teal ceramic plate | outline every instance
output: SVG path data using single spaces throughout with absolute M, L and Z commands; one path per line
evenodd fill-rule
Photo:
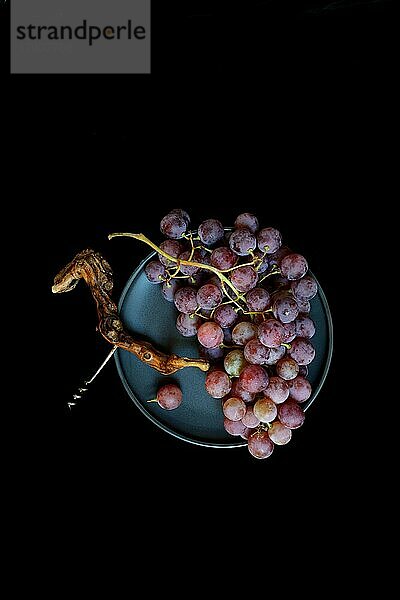
M 158 427 L 169 434 L 184 441 L 202 446 L 220 448 L 232 448 L 246 445 L 242 438 L 234 438 L 227 433 L 223 426 L 223 414 L 221 408 L 221 401 L 211 398 L 207 393 L 204 386 L 205 374 L 197 369 L 187 368 L 168 379 L 144 364 L 131 354 L 119 349 L 115 355 L 116 365 L 123 384 L 128 394 L 140 411 Z M 154 252 L 142 262 L 129 279 L 119 303 L 120 314 L 126 328 L 138 339 L 146 339 L 163 351 L 189 357 L 199 357 L 198 343 L 196 338 L 183 338 L 175 328 L 177 313 L 174 305 L 164 300 L 161 294 L 161 287 L 149 283 L 145 274 L 144 269 L 148 261 L 154 259 Z M 320 392 L 328 373 L 333 351 L 333 332 L 331 316 L 326 298 L 320 287 L 319 293 L 312 303 L 311 316 L 316 325 L 316 333 L 312 341 L 316 351 L 316 360 L 310 365 L 309 377 L 315 393 L 303 408 L 308 410 Z M 149 404 L 148 401 L 155 398 L 159 387 L 169 381 L 176 381 L 180 386 L 184 395 L 184 400 L 180 408 L 174 411 L 164 411 L 156 404 Z

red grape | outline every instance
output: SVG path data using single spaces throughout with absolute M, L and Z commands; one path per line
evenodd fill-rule
M 254 365 L 263 365 L 267 364 L 268 358 L 271 350 L 266 347 L 257 339 L 253 339 L 245 346 L 244 355 L 246 360 L 250 363 Z
M 167 237 L 173 239 L 180 239 L 187 230 L 188 224 L 185 218 L 179 214 L 175 212 L 170 213 L 163 218 L 160 225 L 161 232 Z
M 254 434 L 250 435 L 248 442 L 248 447 L 250 454 L 254 457 L 258 459 L 265 459 L 271 456 L 274 450 L 274 445 L 266 431 L 256 431 Z
M 280 267 L 281 261 L 289 254 L 291 254 L 291 250 L 286 246 L 281 246 L 277 251 L 272 254 L 268 255 L 268 257 L 270 264 L 275 266 Z
M 180 269 L 181 273 L 186 276 L 193 276 L 199 272 L 200 267 L 194 266 L 190 266 L 181 264 Z M 179 257 L 179 261 L 189 261 L 192 253 L 191 251 L 184 251 Z M 197 262 L 201 262 L 201 254 L 196 250 L 192 257 L 192 261 Z
M 174 298 L 176 293 L 180 288 L 180 284 L 179 283 L 176 279 L 172 279 L 171 281 L 165 281 L 162 286 L 162 294 L 165 300 L 172 303 L 174 302 Z
M 179 241 L 175 240 L 166 240 L 160 244 L 160 248 L 165 252 L 171 256 L 175 258 L 179 257 L 183 251 L 182 245 Z M 159 259 L 162 264 L 166 267 L 171 267 L 176 266 L 176 263 L 166 258 L 162 254 L 158 254 Z
M 168 411 L 175 410 L 180 406 L 182 402 L 183 396 L 182 392 L 178 386 L 173 384 L 167 384 L 159 389 L 157 396 L 157 400 L 160 407 Z
M 269 398 L 276 404 L 281 404 L 287 400 L 289 396 L 289 387 L 288 383 L 279 377 L 274 376 L 270 378 L 268 387 L 265 391 L 265 396 Z
M 311 318 L 304 315 L 300 315 L 295 321 L 296 329 L 296 335 L 301 338 L 306 338 L 311 339 L 315 334 L 316 330 L 315 325 Z
M 176 214 L 180 217 L 184 219 L 186 221 L 187 225 L 189 225 L 191 221 L 189 214 L 184 210 L 182 209 L 174 209 L 169 213 L 172 214 Z
M 164 266 L 158 261 L 152 261 L 147 264 L 145 270 L 146 275 L 149 282 L 153 284 L 162 284 L 165 279 L 166 275 L 166 271 Z
M 296 299 L 303 300 L 311 300 L 317 295 L 318 291 L 318 286 L 316 281 L 309 275 L 307 275 L 301 279 L 292 283 L 291 288 L 294 295 Z
M 249 392 L 243 388 L 239 379 L 234 379 L 232 383 L 232 387 L 231 394 L 232 396 L 241 398 L 246 404 L 250 404 L 254 402 L 255 394 Z
M 276 405 L 270 398 L 264 397 L 256 402 L 253 409 L 254 411 L 254 415 L 263 423 L 272 423 L 276 418 L 278 414 L 278 410 Z
M 288 350 L 291 357 L 301 366 L 305 365 L 309 365 L 315 359 L 316 352 L 310 341 L 302 338 L 297 338 L 292 344 L 290 350 Z
M 258 337 L 262 344 L 269 348 L 275 348 L 280 347 L 283 342 L 285 331 L 283 325 L 278 321 L 274 319 L 271 319 L 266 321 L 259 325 L 258 330 Z
M 287 427 L 278 421 L 275 421 L 271 426 L 268 432 L 268 434 L 273 443 L 277 445 L 282 446 L 287 444 L 291 441 L 292 437 L 292 431 Z
M 208 394 L 214 398 L 218 399 L 223 398 L 229 394 L 231 390 L 232 386 L 231 380 L 225 372 L 219 369 L 216 369 L 207 373 L 205 386 Z
M 238 268 L 231 272 L 230 277 L 232 283 L 238 291 L 243 292 L 248 292 L 256 286 L 258 279 L 258 274 L 252 267 L 248 266 L 244 266 Z
M 280 346 L 277 348 L 269 348 L 269 355 L 267 360 L 266 363 L 267 366 L 273 366 L 277 364 L 279 360 L 285 356 L 286 352 L 286 348 L 284 346 Z
M 257 337 L 258 330 L 257 326 L 250 322 L 244 321 L 236 325 L 232 333 L 232 337 L 235 344 L 240 346 L 244 346 L 251 340 Z
M 239 215 L 236 220 L 234 225 L 236 229 L 241 228 L 246 228 L 250 230 L 254 235 L 258 231 L 259 227 L 259 222 L 256 216 L 250 213 L 244 213 Z
M 214 315 L 214 320 L 223 328 L 230 328 L 235 324 L 238 319 L 238 314 L 231 305 L 224 304 L 220 306 L 215 310 Z
M 237 421 L 241 421 L 246 414 L 247 408 L 245 403 L 241 399 L 232 397 L 225 401 L 223 405 L 223 412 L 226 418 L 230 420 L 235 422 Z
M 269 292 L 263 288 L 255 288 L 248 292 L 246 296 L 246 300 L 249 311 L 256 312 L 264 312 L 269 308 L 271 300 Z
M 269 381 L 268 375 L 265 369 L 258 365 L 249 365 L 243 369 L 239 379 L 243 388 L 251 393 L 257 394 L 263 391 L 268 387 Z
M 302 376 L 298 376 L 293 380 L 288 382 L 290 393 L 290 397 L 297 402 L 300 403 L 306 402 L 311 396 L 312 392 L 312 387 L 309 381 Z
M 285 324 L 293 322 L 297 318 L 299 314 L 299 310 L 298 305 L 295 299 L 290 295 L 284 295 L 277 299 L 274 304 L 274 309 L 273 309 L 275 318 L 279 320 L 281 323 Z
M 299 372 L 299 366 L 296 361 L 289 357 L 285 357 L 278 361 L 276 368 L 276 372 L 278 376 L 286 381 L 293 380 L 298 376 Z
M 246 432 L 247 429 L 244 424 L 240 421 L 232 421 L 228 419 L 225 416 L 224 423 L 224 427 L 227 432 L 231 435 L 236 437 L 243 436 Z
M 286 256 L 281 262 L 280 268 L 282 276 L 286 278 L 291 281 L 295 281 L 300 279 L 305 276 L 308 270 L 308 264 L 306 260 L 302 255 L 293 253 Z
M 224 228 L 221 222 L 215 219 L 210 219 L 205 221 L 199 226 L 198 233 L 201 240 L 203 244 L 207 246 L 211 246 L 215 244 L 224 238 Z
M 198 328 L 199 328 L 203 320 L 197 315 L 189 316 L 188 314 L 180 313 L 178 316 L 176 324 L 177 329 L 181 334 L 182 336 L 187 337 L 192 337 L 197 335 Z
M 280 248 L 282 244 L 282 237 L 279 231 L 273 228 L 265 228 L 260 231 L 258 235 L 258 246 L 261 251 L 268 254 L 272 254 L 276 252 Z
M 279 405 L 278 410 L 279 421 L 284 425 L 290 429 L 298 429 L 304 424 L 305 418 L 304 412 L 296 401 L 289 399 L 283 404 Z
M 284 324 L 284 328 L 285 332 L 284 334 L 283 343 L 288 344 L 293 341 L 296 337 L 296 323 L 297 322 L 293 321 L 292 322 Z
M 238 259 L 236 254 L 230 249 L 225 247 L 222 247 L 215 249 L 211 255 L 211 265 L 220 270 L 223 271 L 233 268 L 237 263 Z
M 176 307 L 179 312 L 190 315 L 196 311 L 198 307 L 197 302 L 197 297 L 196 290 L 191 287 L 183 287 L 177 291 L 174 298 L 174 302 Z
M 219 288 L 211 283 L 201 286 L 197 294 L 197 302 L 199 307 L 203 309 L 210 310 L 215 308 L 222 303 L 222 294 Z
M 225 369 L 229 376 L 234 377 L 239 377 L 243 370 L 248 364 L 244 356 L 243 351 L 237 349 L 228 353 L 224 361 L 224 365 Z
M 201 325 L 197 333 L 199 342 L 206 348 L 215 348 L 219 346 L 223 343 L 224 337 L 224 333 L 221 327 L 216 323 L 212 321 L 208 321 Z
M 248 405 L 246 412 L 246 413 L 242 419 L 242 423 L 248 428 L 252 429 L 256 428 L 260 425 L 260 421 L 259 419 L 254 413 L 253 407 L 249 406 Z
M 256 249 L 257 245 L 257 240 L 254 234 L 249 230 L 245 228 L 241 228 L 232 232 L 229 241 L 229 245 L 231 249 L 236 255 L 243 256 L 247 256 Z

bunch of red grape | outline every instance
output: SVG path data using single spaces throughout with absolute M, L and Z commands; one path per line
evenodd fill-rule
M 317 282 L 308 274 L 308 263 L 304 257 L 283 246 L 281 233 L 272 227 L 260 228 L 257 217 L 249 213 L 240 214 L 233 229 L 225 230 L 221 222 L 214 219 L 203 221 L 196 232 L 189 231 L 190 217 L 184 210 L 175 209 L 161 221 L 161 231 L 167 238 L 161 245 L 158 260 L 151 261 L 145 269 L 150 283 L 162 284 L 162 294 L 167 301 L 174 302 L 179 313 L 176 325 L 179 332 L 186 337 L 197 336 L 202 354 L 212 365 L 205 382 L 207 391 L 214 399 L 221 399 L 225 430 L 233 436 L 240 436 L 247 440 L 250 453 L 259 460 L 271 456 L 275 445 L 285 445 L 291 440 L 292 431 L 302 426 L 305 418 L 301 405 L 311 397 L 312 389 L 308 379 L 308 365 L 315 359 L 315 349 L 309 340 L 315 335 L 315 326 L 309 315 L 311 307 L 310 302 L 318 292 Z

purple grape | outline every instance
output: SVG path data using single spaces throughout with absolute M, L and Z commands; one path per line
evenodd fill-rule
M 201 287 L 198 291 L 197 296 L 197 302 L 199 307 L 206 310 L 211 310 L 215 308 L 221 304 L 222 300 L 222 294 L 219 288 L 212 284 L 206 284 Z
M 229 376 L 234 377 L 239 377 L 243 370 L 248 364 L 244 356 L 243 351 L 236 349 L 227 354 L 225 358 L 224 363 L 225 370 Z
M 187 225 L 189 226 L 191 219 L 189 215 L 185 210 L 181 209 L 174 209 L 169 213 L 171 214 L 175 214 L 182 218 L 186 221 Z
M 269 398 L 276 404 L 281 404 L 287 400 L 289 396 L 289 392 L 290 388 L 288 383 L 279 377 L 271 377 L 269 381 L 269 385 L 265 392 L 265 396 Z
M 267 366 L 273 366 L 277 364 L 279 360 L 283 358 L 285 356 L 286 352 L 286 348 L 284 346 L 280 346 L 277 348 L 269 348 L 269 354 L 268 359 L 266 363 Z
M 293 321 L 292 322 L 284 324 L 284 328 L 285 332 L 283 340 L 283 343 L 288 344 L 290 344 L 296 337 L 296 323 L 297 322 Z
M 220 270 L 225 271 L 234 267 L 237 263 L 238 259 L 235 253 L 230 249 L 225 247 L 221 247 L 214 250 L 210 257 L 211 265 Z
M 253 407 L 249 406 L 247 406 L 246 413 L 244 417 L 242 418 L 242 422 L 246 427 L 250 429 L 254 429 L 258 427 L 260 424 L 260 420 L 256 416 L 254 413 Z
M 292 431 L 284 425 L 278 421 L 275 421 L 271 426 L 268 432 L 268 434 L 271 440 L 275 445 L 282 446 L 287 444 L 291 441 L 292 437 Z
M 280 346 L 283 342 L 285 331 L 283 325 L 278 321 L 274 319 L 272 319 L 263 322 L 258 328 L 258 337 L 261 343 L 268 348 L 276 348 Z
M 254 402 L 255 394 L 253 394 L 249 392 L 243 388 L 239 379 L 234 379 L 232 383 L 232 388 L 231 393 L 232 397 L 237 397 L 242 399 L 246 404 L 250 404 Z
M 166 240 L 160 244 L 160 248 L 165 252 L 171 256 L 175 258 L 179 257 L 183 251 L 183 246 L 179 241 L 175 240 Z M 166 258 L 162 254 L 158 254 L 158 258 L 163 265 L 168 268 L 171 267 L 176 266 L 176 263 Z
M 216 399 L 224 398 L 226 396 L 230 393 L 232 386 L 231 380 L 225 372 L 221 370 L 217 369 L 208 373 L 206 377 L 205 387 L 209 395 Z
M 308 366 L 302 365 L 300 365 L 299 374 L 301 376 L 305 378 L 307 378 L 309 373 L 309 369 Z
M 224 402 L 223 409 L 224 416 L 228 419 L 234 422 L 241 421 L 246 414 L 247 408 L 245 403 L 241 399 L 233 397 Z
M 247 321 L 243 321 L 236 325 L 232 333 L 232 337 L 235 344 L 240 346 L 244 346 L 251 340 L 257 337 L 258 327 L 252 323 Z
M 252 253 L 256 249 L 257 245 L 257 240 L 254 234 L 247 229 L 243 228 L 233 231 L 229 240 L 229 245 L 231 249 L 236 255 L 241 256 L 246 256 Z
M 198 339 L 201 344 L 206 348 L 214 348 L 221 345 L 224 339 L 224 333 L 221 327 L 216 323 L 212 321 L 208 321 L 201 325 L 197 333 Z
M 201 240 L 203 244 L 207 246 L 211 246 L 215 244 L 224 238 L 224 228 L 221 222 L 214 219 L 210 219 L 205 221 L 199 226 L 198 233 Z
M 177 409 L 181 405 L 183 397 L 182 392 L 178 386 L 173 384 L 169 384 L 164 386 L 159 389 L 157 395 L 157 399 L 159 406 L 165 410 L 169 411 Z
M 276 418 L 278 414 L 278 410 L 276 404 L 269 398 L 265 397 L 257 401 L 253 408 L 255 416 L 259 419 L 261 423 L 272 423 Z
M 241 421 L 234 422 L 226 418 L 224 420 L 224 427 L 227 432 L 231 435 L 237 437 L 243 436 L 245 433 L 247 428 L 243 424 Z
M 253 289 L 256 285 L 258 280 L 258 274 L 252 267 L 248 266 L 244 266 L 238 268 L 231 272 L 230 277 L 232 283 L 238 291 L 243 292 L 248 292 Z
M 243 228 L 247 228 L 250 232 L 254 234 L 258 231 L 259 227 L 259 222 L 256 216 L 250 213 L 244 213 L 239 215 L 236 220 L 234 225 L 236 229 Z
M 250 364 L 259 365 L 266 365 L 269 357 L 270 349 L 266 348 L 258 339 L 254 339 L 249 341 L 245 347 L 244 354 L 245 358 Z
M 306 338 L 311 339 L 315 334 L 316 330 L 315 325 L 311 318 L 304 315 L 300 315 L 295 321 L 296 329 L 296 333 L 297 337 Z
M 200 267 L 184 265 L 180 265 L 180 270 L 183 275 L 188 276 L 193 276 L 199 272 Z M 179 257 L 179 261 L 189 261 L 191 255 L 191 251 L 184 251 Z M 202 256 L 197 249 L 193 254 L 192 261 L 197 262 L 201 262 Z
M 164 282 L 162 286 L 162 294 L 165 300 L 169 302 L 173 303 L 175 295 L 180 288 L 180 284 L 177 280 L 173 279 L 173 280 Z
M 299 313 L 302 314 L 309 314 L 311 310 L 311 305 L 309 301 L 307 300 L 301 300 L 296 297 L 295 298 L 299 309 Z
M 176 325 L 177 329 L 181 334 L 182 336 L 187 337 L 192 337 L 197 335 L 198 328 L 199 328 L 203 320 L 199 316 L 195 315 L 191 316 L 188 314 L 180 313 L 177 318 Z
M 288 351 L 291 357 L 301 366 L 306 366 L 312 363 L 315 357 L 316 353 L 315 349 L 309 341 L 305 339 L 301 338 L 297 338 L 292 344 L 290 350 Z
M 248 448 L 250 453 L 254 458 L 261 459 L 265 459 L 271 456 L 274 450 L 274 445 L 266 431 L 257 431 L 249 437 L 248 444 Z
M 293 380 L 287 383 L 289 387 L 290 393 L 290 398 L 294 400 L 299 403 L 306 402 L 311 397 L 312 393 L 312 387 L 309 381 L 302 376 L 298 376 Z
M 273 228 L 265 228 L 260 231 L 258 235 L 258 246 L 261 251 L 266 253 L 269 255 L 274 253 L 281 247 L 282 243 L 282 237 L 279 231 Z
M 164 266 L 160 262 L 156 260 L 157 261 L 152 261 L 147 264 L 145 271 L 148 281 L 153 284 L 160 284 L 164 282 L 166 277 L 166 271 Z
M 305 418 L 304 412 L 301 408 L 298 403 L 293 400 L 289 399 L 283 404 L 278 407 L 278 413 L 279 421 L 285 426 L 292 430 L 300 428 L 304 424 Z
M 223 328 L 229 328 L 233 326 L 237 322 L 238 318 L 238 314 L 231 305 L 223 305 L 218 307 L 215 311 L 214 316 L 214 320 Z
M 307 275 L 300 280 L 293 283 L 292 284 L 291 288 L 295 298 L 304 301 L 308 301 L 312 299 L 317 295 L 318 291 L 318 287 L 317 283 L 314 278 L 309 275 Z
M 216 285 L 222 292 L 223 290 L 222 282 L 217 275 L 213 275 L 212 277 L 208 279 L 206 283 Z
M 299 314 L 299 310 L 298 305 L 295 299 L 290 295 L 284 295 L 279 298 L 275 301 L 273 309 L 273 313 L 276 319 L 278 319 L 281 323 L 286 324 L 295 321 Z
M 291 250 L 286 246 L 281 246 L 277 251 L 272 254 L 268 255 L 268 257 L 270 264 L 275 266 L 280 267 L 281 262 L 287 255 L 291 254 Z
M 243 388 L 251 393 L 257 394 L 263 391 L 268 387 L 269 381 L 268 375 L 265 369 L 258 365 L 249 365 L 243 369 L 239 379 Z
M 289 381 L 294 379 L 298 376 L 299 372 L 299 365 L 294 359 L 289 357 L 285 357 L 278 361 L 276 368 L 276 372 L 278 376 L 286 381 Z
M 233 343 L 232 333 L 232 329 L 230 328 L 223 328 L 224 336 L 224 344 L 228 345 L 232 345 Z
M 162 219 L 160 226 L 161 232 L 167 237 L 171 239 L 180 239 L 186 233 L 188 225 L 187 221 L 180 215 L 176 213 L 170 213 Z
M 271 298 L 269 293 L 266 289 L 262 288 L 255 288 L 248 292 L 246 296 L 246 300 L 248 307 L 249 311 L 254 312 L 263 312 L 267 310 L 270 306 Z
M 202 346 L 200 346 L 200 353 L 208 362 L 215 363 L 221 361 L 225 354 L 225 352 L 224 348 L 219 347 L 208 349 Z
M 174 298 L 174 302 L 176 307 L 179 312 L 190 315 L 190 314 L 195 313 L 198 307 L 197 302 L 197 294 L 195 289 L 191 287 L 183 287 L 177 291 Z
M 248 440 L 252 434 L 256 432 L 256 429 L 246 428 L 244 432 L 240 434 L 240 438 L 241 437 L 246 440 Z
M 293 253 L 286 256 L 281 262 L 280 268 L 282 276 L 290 281 L 296 281 L 300 279 L 305 276 L 308 270 L 308 264 L 306 260 L 302 255 Z

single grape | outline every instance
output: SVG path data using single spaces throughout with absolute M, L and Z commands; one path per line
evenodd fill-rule
M 210 257 L 210 261 L 211 265 L 220 270 L 223 271 L 233 268 L 237 263 L 238 259 L 236 254 L 230 249 L 225 247 L 221 247 L 214 250 Z
M 286 278 L 291 281 L 296 281 L 300 279 L 305 276 L 308 270 L 308 264 L 306 260 L 303 256 L 299 254 L 294 253 L 286 256 L 281 262 L 280 268 L 281 270 L 282 276 Z
M 260 421 L 258 418 L 254 413 L 253 407 L 249 406 L 248 405 L 245 416 L 242 418 L 242 422 L 246 427 L 250 429 L 254 429 L 258 427 L 260 425 Z
M 230 237 L 229 241 L 229 245 L 231 249 L 236 255 L 241 256 L 246 256 L 252 253 L 256 249 L 257 245 L 257 240 L 255 235 L 249 230 L 244 228 L 240 228 L 233 231 Z
M 228 399 L 228 400 L 224 402 L 223 411 L 225 417 L 232 421 L 236 422 L 237 421 L 241 421 L 246 414 L 247 407 L 245 403 L 241 399 L 232 397 Z
M 181 334 L 182 336 L 187 337 L 192 337 L 197 335 L 198 328 L 199 328 L 203 320 L 197 315 L 189 316 L 188 314 L 180 313 L 177 318 L 176 325 L 177 329 Z
M 269 384 L 268 388 L 264 392 L 265 396 L 272 400 L 276 404 L 281 404 L 286 401 L 289 397 L 289 392 L 290 388 L 288 383 L 281 378 L 276 376 L 270 377 Z
M 300 315 L 295 321 L 296 329 L 296 333 L 297 337 L 311 339 L 315 334 L 316 330 L 315 325 L 311 318 L 304 315 Z
M 274 450 L 274 445 L 266 431 L 257 431 L 250 436 L 248 442 L 248 447 L 250 454 L 254 457 L 258 459 L 265 459 L 271 456 Z
M 289 357 L 285 357 L 278 361 L 276 368 L 276 372 L 278 376 L 286 381 L 289 381 L 294 379 L 298 376 L 299 372 L 299 366 L 297 362 Z
M 262 274 L 268 271 L 270 264 L 269 257 L 268 255 L 264 255 L 260 250 L 256 250 L 254 253 L 256 257 L 257 257 L 263 261 L 259 263 L 259 264 L 256 269 L 259 274 Z
M 274 319 L 270 319 L 260 324 L 258 328 L 258 338 L 262 344 L 269 348 L 276 348 L 280 346 L 283 342 L 285 331 L 283 325 L 278 321 Z
M 198 307 L 197 302 L 197 294 L 195 289 L 191 287 L 183 287 L 177 291 L 174 298 L 174 302 L 176 307 L 179 312 L 190 315 L 196 311 Z
M 231 380 L 225 372 L 219 369 L 216 369 L 207 373 L 205 385 L 208 394 L 214 398 L 218 399 L 223 398 L 229 394 L 231 390 L 232 386 Z
M 157 396 L 157 400 L 160 407 L 168 411 L 174 410 L 178 408 L 182 403 L 183 396 L 182 392 L 178 386 L 173 384 L 168 384 L 161 387 L 158 391 Z
M 181 264 L 180 269 L 181 273 L 186 276 L 193 276 L 199 272 L 200 267 L 194 266 L 190 266 Z M 179 261 L 189 261 L 191 256 L 192 252 L 188 250 L 182 253 L 179 257 Z M 193 255 L 191 260 L 195 262 L 201 262 L 202 256 L 197 249 L 193 254 Z
M 302 376 L 298 376 L 293 380 L 288 382 L 288 386 L 290 391 L 290 397 L 297 402 L 300 403 L 306 402 L 311 397 L 312 393 L 312 387 L 309 381 Z
M 270 265 L 273 265 L 277 267 L 280 267 L 281 262 L 287 255 L 291 254 L 291 250 L 286 246 L 281 246 L 277 251 L 272 254 L 268 255 L 268 260 L 269 258 Z
M 211 310 L 215 308 L 221 304 L 222 300 L 222 294 L 219 288 L 211 283 L 201 286 L 197 294 L 197 302 L 199 307 L 206 310 Z
M 256 286 L 258 279 L 258 273 L 252 267 L 248 266 L 244 266 L 238 268 L 231 272 L 230 277 L 232 283 L 238 291 L 243 292 L 248 292 Z
M 274 317 L 284 324 L 293 322 L 298 317 L 299 313 L 299 309 L 296 300 L 290 295 L 284 295 L 277 299 L 274 304 L 273 311 Z
M 268 434 L 272 442 L 276 445 L 282 446 L 287 444 L 291 441 L 292 437 L 292 431 L 287 427 L 278 421 L 274 421 L 269 429 Z
M 224 333 L 221 327 L 216 323 L 212 321 L 208 321 L 201 325 L 197 333 L 198 339 L 201 344 L 206 348 L 214 348 L 221 345 L 224 339 Z
M 239 377 L 243 370 L 248 364 L 244 356 L 243 351 L 236 349 L 228 353 L 224 361 L 224 366 L 227 373 L 232 377 Z
M 246 440 L 248 440 L 250 436 L 257 430 L 249 428 L 245 428 L 244 432 L 240 434 L 240 438 L 241 437 Z
M 222 282 L 217 275 L 213 275 L 212 277 L 208 279 L 206 283 L 216 285 L 222 292 L 223 290 Z
M 267 373 L 265 369 L 258 365 L 249 365 L 243 369 L 239 379 L 243 388 L 251 393 L 257 394 L 264 391 L 268 386 L 269 382 L 269 378 Z
M 263 423 L 272 423 L 276 418 L 278 414 L 278 410 L 276 405 L 270 398 L 264 397 L 256 402 L 253 409 L 254 411 L 254 415 Z
M 310 301 L 306 300 L 300 300 L 299 298 L 295 297 L 299 309 L 299 313 L 302 314 L 309 314 L 311 310 L 311 306 Z
M 269 358 L 270 350 L 266 347 L 257 339 L 254 339 L 249 341 L 245 347 L 244 352 L 245 359 L 250 363 L 254 365 L 266 365 Z
M 255 288 L 248 292 L 246 296 L 246 300 L 249 311 L 254 312 L 262 312 L 266 311 L 269 307 L 271 302 L 271 298 L 269 293 L 266 289 L 262 288 Z
M 222 305 L 217 308 L 214 313 L 214 320 L 223 328 L 229 328 L 233 326 L 237 322 L 238 318 L 238 314 L 231 305 Z
M 167 237 L 171 239 L 180 239 L 186 233 L 188 225 L 187 221 L 180 215 L 175 212 L 170 213 L 163 218 L 160 225 L 161 232 Z
M 240 346 L 244 346 L 251 340 L 256 338 L 258 331 L 258 327 L 250 322 L 244 321 L 237 324 L 233 330 L 232 335 L 233 340 L 235 344 Z
M 221 222 L 214 219 L 210 219 L 205 221 L 199 226 L 198 233 L 201 240 L 203 244 L 207 246 L 211 246 L 215 244 L 224 238 L 224 228 Z
M 165 279 L 166 275 L 166 271 L 164 266 L 158 261 L 150 261 L 146 266 L 145 271 L 148 281 L 153 284 L 162 284 Z
M 314 348 L 311 343 L 307 340 L 302 338 L 298 338 L 292 342 L 291 349 L 287 351 L 293 359 L 301 366 L 311 364 L 315 358 L 316 352 Z
M 254 234 L 258 231 L 259 227 L 259 222 L 256 216 L 250 213 L 244 213 L 239 215 L 236 220 L 234 225 L 236 229 L 242 228 L 246 228 Z
M 225 416 L 224 423 L 224 427 L 227 432 L 231 435 L 236 437 L 243 436 L 245 433 L 247 428 L 243 424 L 241 421 L 232 421 L 228 419 Z
M 234 379 L 232 382 L 232 387 L 231 394 L 232 396 L 241 398 L 246 404 L 250 404 L 254 402 L 255 394 L 253 394 L 244 389 L 239 379 Z
M 269 355 L 267 360 L 266 363 L 267 366 L 273 366 L 277 364 L 279 360 L 283 358 L 286 354 L 286 349 L 284 346 L 280 346 L 277 348 L 272 348 L 268 349 L 269 351 Z
M 303 300 L 311 300 L 317 295 L 318 291 L 318 287 L 317 283 L 314 278 L 309 275 L 307 275 L 301 279 L 292 283 L 291 289 L 296 299 Z
M 279 231 L 273 228 L 265 228 L 260 231 L 257 238 L 258 242 L 258 246 L 261 252 L 265 252 L 269 255 L 274 253 L 281 247 L 282 243 L 282 237 Z
M 165 241 L 160 244 L 160 248 L 165 252 L 174 258 L 178 258 L 183 252 L 183 246 L 179 241 L 170 239 Z M 158 254 L 158 257 L 161 263 L 167 268 L 171 267 L 176 266 L 176 263 L 166 258 L 162 254 Z
M 297 322 L 294 321 L 287 323 L 285 323 L 284 326 L 285 333 L 284 334 L 283 343 L 288 344 L 290 344 L 296 337 L 296 323 Z
M 278 410 L 279 421 L 291 430 L 300 428 L 304 424 L 305 418 L 304 412 L 297 402 L 289 398 L 284 404 L 279 405 Z
M 170 214 L 176 214 L 180 217 L 182 218 L 186 221 L 187 225 L 189 225 L 191 221 L 191 219 L 189 215 L 185 210 L 181 209 L 173 209 Z
M 180 288 L 180 283 L 176 280 L 174 279 L 170 281 L 165 281 L 162 286 L 162 294 L 165 300 L 169 302 L 173 303 L 175 295 Z
M 224 344 L 228 345 L 232 345 L 233 343 L 232 333 L 232 329 L 230 328 L 223 328 L 224 336 Z
M 200 354 L 209 362 L 213 363 L 220 362 L 223 358 L 225 354 L 225 352 L 224 348 L 219 347 L 208 349 L 202 346 L 200 346 Z

